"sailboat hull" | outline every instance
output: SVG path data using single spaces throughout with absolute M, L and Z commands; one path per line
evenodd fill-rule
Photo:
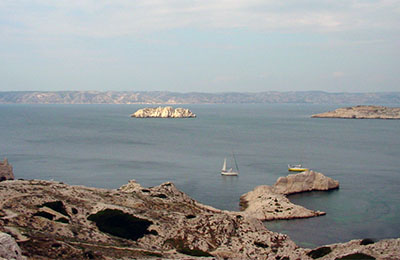
M 226 171 L 221 171 L 221 175 L 228 176 L 236 176 L 239 174 L 236 172 L 226 172 L 228 171 L 224 172 Z

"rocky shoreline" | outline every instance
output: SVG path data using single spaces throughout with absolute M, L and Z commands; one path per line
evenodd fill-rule
M 273 186 L 262 185 L 257 187 L 253 190 L 241 196 L 240 201 L 240 206 L 242 211 L 260 220 L 264 221 L 302 218 L 306 218 L 324 215 L 327 213 L 320 211 L 310 210 L 298 205 L 292 204 L 286 196 L 291 194 L 312 191 L 325 191 L 339 188 L 339 182 L 330 178 L 325 176 L 321 173 L 310 170 L 304 172 L 295 174 L 291 174 L 286 177 L 280 177 Z
M 117 190 L 111 190 L 67 185 L 59 182 L 38 180 L 17 180 L 0 182 L 0 236 L 8 240 L 7 245 L 14 246 L 9 236 L 2 234 L 7 232 L 16 240 L 21 250 L 16 249 L 11 253 L 15 259 L 88 259 L 193 259 L 199 258 L 222 259 L 341 259 L 348 255 L 367 256 L 371 259 L 399 259 L 400 239 L 390 239 L 377 242 L 370 240 L 355 240 L 345 243 L 330 245 L 314 249 L 300 248 L 286 235 L 269 231 L 259 220 L 244 212 L 235 212 L 219 210 L 199 203 L 177 189 L 172 183 L 168 182 L 152 188 L 144 188 L 133 180 Z M 10 257 L 10 251 L 0 248 L 0 259 Z
M 131 114 L 131 117 L 140 118 L 194 118 L 197 116 L 188 109 L 180 108 L 178 108 L 174 109 L 173 107 L 169 106 L 165 107 L 145 108 L 137 110 L 135 113 Z
M 372 106 L 355 106 L 353 107 L 339 108 L 333 111 L 317 114 L 310 116 L 313 118 L 333 118 L 356 119 L 400 119 L 400 108 L 396 107 Z

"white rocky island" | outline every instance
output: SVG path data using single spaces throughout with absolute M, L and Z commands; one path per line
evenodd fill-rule
M 286 196 L 291 194 L 310 191 L 321 191 L 335 189 L 339 188 L 339 182 L 314 171 L 308 170 L 304 172 L 296 174 L 291 174 L 286 177 L 280 177 L 273 186 L 262 185 L 257 187 L 253 190 L 241 196 L 240 201 L 241 210 L 250 215 L 260 220 L 265 221 L 283 219 L 307 218 L 326 214 L 325 212 L 310 210 L 298 205 L 292 204 Z
M 178 108 L 174 109 L 174 108 L 170 106 L 165 107 L 145 108 L 137 110 L 136 112 L 131 115 L 131 117 L 140 118 L 194 118 L 197 116 L 193 113 L 188 109 L 182 108 Z
M 313 118 L 333 118 L 356 119 L 400 119 L 400 107 L 371 106 L 363 106 L 358 106 L 342 108 L 339 108 L 333 111 L 312 115 Z

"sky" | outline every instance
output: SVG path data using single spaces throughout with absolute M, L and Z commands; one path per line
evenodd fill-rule
M 367 92 L 400 91 L 400 0 L 272 0 L 144 0 L 140 1 L 104 0 L 0 0 L 0 91 L 59 91 L 63 90 L 138 91 L 219 92 L 301 91 L 318 90 L 330 92 Z

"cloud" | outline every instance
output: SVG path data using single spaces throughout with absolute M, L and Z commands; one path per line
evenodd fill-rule
M 345 73 L 341 71 L 335 71 L 337 72 L 333 72 L 332 74 L 334 78 L 341 78 L 345 76 Z
M 335 32 L 340 31 L 382 29 L 389 30 L 394 29 L 398 31 L 400 26 L 400 3 L 396 0 L 372 0 L 367 2 L 359 0 L 350 1 L 346 0 L 300 0 L 292 1 L 270 0 L 196 0 L 192 1 L 182 0 L 159 0 L 129 1 L 115 0 L 111 1 L 101 0 L 1 0 L 0 5 L 0 34 L 21 33 L 28 33 L 34 35 L 78 35 L 96 37 L 108 37 L 134 35 L 157 31 L 161 31 L 179 28 L 214 29 L 244 29 L 260 31 L 315 32 Z

